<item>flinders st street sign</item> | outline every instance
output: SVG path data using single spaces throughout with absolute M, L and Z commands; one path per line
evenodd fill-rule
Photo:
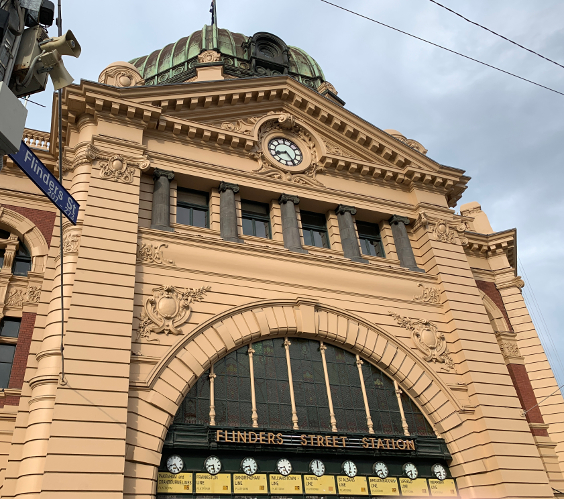
M 217 429 L 215 433 L 215 442 L 220 443 L 245 444 L 302 447 L 344 448 L 351 449 L 375 449 L 405 451 L 416 451 L 414 439 L 386 438 L 370 436 L 363 437 L 338 435 L 306 434 L 288 434 L 268 432 L 229 430 Z

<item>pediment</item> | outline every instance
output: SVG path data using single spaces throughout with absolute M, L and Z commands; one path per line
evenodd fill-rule
M 317 163 L 329 174 L 343 172 L 378 181 L 409 185 L 419 182 L 429 188 L 445 190 L 450 205 L 454 205 L 464 190 L 468 179 L 462 170 L 443 166 L 424 155 L 415 147 L 377 128 L 335 103 L 288 77 L 279 77 L 214 81 L 152 87 L 137 87 L 125 89 L 108 88 L 91 82 L 83 82 L 68 93 L 68 111 L 63 110 L 63 117 L 72 122 L 77 120 L 81 112 L 111 114 L 113 119 L 143 120 L 145 129 L 168 133 L 181 140 L 194 140 L 203 145 L 208 143 L 230 148 L 231 153 L 252 155 L 256 150 L 261 128 L 273 113 L 290 115 L 297 125 L 308 131 L 316 145 Z

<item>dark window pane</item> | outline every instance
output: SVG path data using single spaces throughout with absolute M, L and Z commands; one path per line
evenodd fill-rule
M 313 246 L 313 242 L 312 238 L 311 231 L 307 230 L 304 230 L 303 233 L 304 240 L 304 244 L 308 246 Z
M 182 189 L 178 189 L 178 196 L 177 203 L 185 203 L 194 205 L 199 206 L 208 207 L 208 197 L 206 193 L 197 191 L 191 191 Z
M 304 211 L 300 211 L 301 217 L 302 225 L 307 225 L 320 226 L 324 227 L 326 224 L 326 219 L 325 215 L 317 213 L 310 212 Z
M 4 249 L 0 249 L 0 270 L 3 267 L 5 251 Z
M 317 247 L 323 247 L 322 233 L 316 231 L 312 231 L 313 235 L 313 245 Z
M 8 388 L 13 359 L 15 351 L 16 345 L 0 345 L 0 388 Z
M 260 203 L 256 203 L 242 200 L 241 204 L 241 208 L 243 212 L 248 212 L 253 214 L 257 214 L 267 216 L 269 215 L 269 209 L 268 205 Z
M 371 237 L 378 237 L 380 234 L 379 226 L 377 224 L 373 224 L 364 222 L 357 222 L 357 229 L 360 237 L 364 236 Z
M 269 237 L 268 234 L 268 224 L 264 222 L 259 221 L 255 221 L 256 234 L 254 234 L 258 237 L 266 238 Z
M 178 205 L 177 208 L 177 215 L 176 219 L 178 224 L 189 225 L 191 225 L 191 222 L 190 217 L 192 209 L 188 208 Z
M 205 211 L 197 209 L 193 209 L 193 218 L 192 225 L 198 227 L 206 228 L 207 226 L 207 211 Z
M 5 317 L 0 323 L 0 335 L 2 336 L 13 337 L 18 338 L 21 322 L 21 318 L 13 318 Z
M 16 255 L 13 268 L 13 275 L 26 276 L 31 269 L 31 260 L 28 258 L 18 258 Z
M 0 239 L 9 239 L 10 235 L 10 232 L 0 229 Z
M 361 244 L 361 249 L 363 254 L 381 257 L 385 257 L 385 255 L 381 239 L 379 225 L 357 221 L 357 228 Z
M 253 223 L 252 219 L 243 218 L 243 234 L 252 236 L 254 235 L 253 230 Z

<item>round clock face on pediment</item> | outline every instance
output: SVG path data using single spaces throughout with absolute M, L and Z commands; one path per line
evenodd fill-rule
M 298 145 L 290 139 L 282 137 L 273 137 L 268 143 L 268 150 L 273 159 L 282 165 L 290 168 L 299 166 L 303 160 L 303 154 Z

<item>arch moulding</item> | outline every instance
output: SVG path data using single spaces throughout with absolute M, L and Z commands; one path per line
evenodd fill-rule
M 301 336 L 328 342 L 352 352 L 381 369 L 398 383 L 418 405 L 439 434 L 445 436 L 452 429 L 463 423 L 460 413 L 463 409 L 446 385 L 431 368 L 399 340 L 381 328 L 351 313 L 307 299 L 298 298 L 293 300 L 274 300 L 257 302 L 234 308 L 210 319 L 179 340 L 152 370 L 145 382 L 132 383 L 130 387 L 129 417 L 126 460 L 146 468 L 144 476 L 155 476 L 165 436 L 183 399 L 199 377 L 215 362 L 241 346 L 268 338 L 284 336 Z M 146 438 L 148 430 L 154 437 L 150 445 Z M 152 421 L 146 429 L 142 428 L 147 420 Z
M 24 216 L 10 209 L 0 206 L 0 226 L 4 226 L 21 238 L 26 246 L 29 250 L 32 257 L 32 272 L 43 272 L 44 270 L 46 257 L 48 253 L 48 244 L 39 228 L 32 222 Z

